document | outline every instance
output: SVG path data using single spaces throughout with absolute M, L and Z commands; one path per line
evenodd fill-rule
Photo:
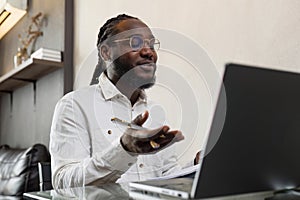
M 157 177 L 149 179 L 147 180 L 162 180 L 176 178 L 188 175 L 193 173 L 197 171 L 197 170 L 200 166 L 199 165 L 201 164 L 196 164 L 198 165 L 192 165 L 194 166 L 184 168 L 181 170 L 171 174 L 165 176 L 159 177 Z

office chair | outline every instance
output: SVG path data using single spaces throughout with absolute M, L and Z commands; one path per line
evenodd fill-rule
M 40 191 L 50 190 L 54 188 L 52 186 L 51 169 L 51 163 L 49 162 L 40 162 L 38 163 L 39 179 Z

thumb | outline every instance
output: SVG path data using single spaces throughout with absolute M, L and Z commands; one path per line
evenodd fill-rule
M 131 122 L 137 125 L 142 126 L 148 118 L 149 117 L 149 113 L 147 110 L 142 114 L 139 115 Z

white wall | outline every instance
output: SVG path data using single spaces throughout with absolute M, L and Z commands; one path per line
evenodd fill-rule
M 191 0 L 187 1 L 171 0 L 154 0 L 150 1 L 130 0 L 125 1 L 113 0 L 108 1 L 98 0 L 81 1 L 75 0 L 75 73 L 75 89 L 89 83 L 96 60 L 95 48 L 99 29 L 106 20 L 121 13 L 126 13 L 140 18 L 150 26 L 166 30 L 171 30 L 175 32 L 174 37 L 180 35 L 189 41 L 196 43 L 199 47 L 203 47 L 204 51 L 199 51 L 199 58 L 203 58 L 203 62 L 196 63 L 198 71 L 193 68 L 195 63 L 190 63 L 190 58 L 167 51 L 160 51 L 159 64 L 162 66 L 158 72 L 159 87 L 151 89 L 150 96 L 163 103 L 163 108 L 173 128 L 183 128 L 186 136 L 186 141 L 179 145 L 179 148 L 186 150 L 185 155 L 181 156 L 181 162 L 187 161 L 200 146 L 212 112 L 211 92 L 216 89 L 215 81 L 206 79 L 206 75 L 215 70 L 210 68 L 212 63 L 208 59 L 208 55 L 215 64 L 217 71 L 221 73 L 225 63 L 232 62 L 237 62 L 293 71 L 300 71 L 300 0 Z M 198 124 L 194 117 L 199 118 L 199 126 L 196 132 L 188 130 L 188 122 L 193 126 Z M 182 118 L 184 110 L 195 111 L 191 113 L 191 119 Z M 173 80 L 168 80 L 166 73 L 176 76 Z M 167 97 L 162 98 L 161 92 L 157 95 L 158 91 L 166 93 Z M 195 53 L 195 49 L 191 48 L 190 54 Z M 168 84 L 179 81 L 177 85 Z M 187 96 L 191 93 L 195 96 Z M 209 84 L 207 89 L 205 83 Z M 181 94 L 180 91 L 187 91 Z M 181 75 L 184 80 L 180 80 Z

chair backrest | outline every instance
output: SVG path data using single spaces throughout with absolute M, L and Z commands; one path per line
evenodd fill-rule
M 38 165 L 39 175 L 39 179 L 40 191 L 50 190 L 54 188 L 52 186 L 51 169 L 51 163 L 49 162 L 39 162 Z
M 45 145 L 41 144 L 36 144 L 26 149 L 11 148 L 7 145 L 0 146 L 0 196 L 8 199 L 13 196 L 17 197 L 21 197 L 24 192 L 38 191 L 39 189 L 38 166 L 38 162 L 50 162 L 50 155 L 48 150 Z

